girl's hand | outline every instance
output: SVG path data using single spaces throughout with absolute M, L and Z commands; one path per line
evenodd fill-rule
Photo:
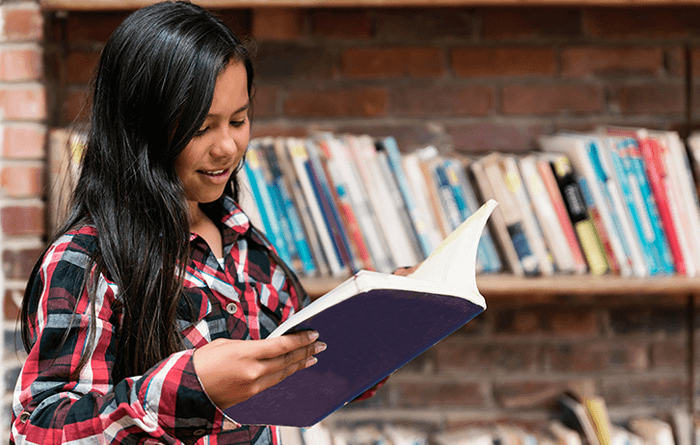
M 407 276 L 414 272 L 420 265 L 420 263 L 418 264 L 413 266 L 400 268 L 394 271 L 393 274 L 403 276 Z
M 271 386 L 276 384 L 295 372 L 313 365 L 317 361 L 313 355 L 324 350 L 326 345 L 317 341 L 318 332 L 304 331 L 271 339 L 257 340 L 237 340 L 217 339 L 195 351 L 193 357 L 196 372 L 208 396 L 219 408 L 224 409 L 243 401 Z

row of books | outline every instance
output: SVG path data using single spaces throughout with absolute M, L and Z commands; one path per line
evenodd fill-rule
M 308 428 L 282 427 L 282 437 L 286 445 L 520 445 L 697 445 L 700 441 L 700 424 L 697 418 L 681 408 L 660 411 L 657 415 L 635 416 L 620 422 L 612 422 L 604 398 L 598 396 L 582 397 L 570 392 L 566 392 L 556 399 L 551 419 L 526 426 L 504 421 L 488 422 L 474 422 L 467 427 L 445 432 L 430 432 L 415 425 L 362 423 L 351 426 L 328 425 L 325 421 Z
M 688 151 L 678 133 L 637 128 L 604 127 L 592 133 L 565 132 L 538 137 L 538 149 L 525 153 L 491 153 L 483 156 L 443 154 L 431 146 L 402 154 L 393 137 L 375 138 L 365 135 L 320 133 L 308 138 L 261 138 L 252 140 L 241 179 L 245 192 L 241 204 L 256 225 L 261 226 L 282 257 L 302 276 L 340 276 L 363 269 L 387 272 L 422 261 L 455 228 L 490 198 L 499 202 L 478 247 L 477 273 L 511 272 L 516 275 L 551 275 L 555 273 L 585 273 L 643 277 L 665 274 L 700 275 L 700 208 Z

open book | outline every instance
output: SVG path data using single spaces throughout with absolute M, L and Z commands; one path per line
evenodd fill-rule
M 359 272 L 282 323 L 269 337 L 275 337 L 298 330 L 315 329 L 329 348 L 317 355 L 318 361 L 314 366 L 298 371 L 277 384 L 224 411 L 234 420 L 243 424 L 265 424 L 303 427 L 313 425 L 361 394 L 484 311 L 486 305 L 476 286 L 475 267 L 477 247 L 487 220 L 497 203 L 491 199 L 462 224 L 408 277 L 369 271 Z

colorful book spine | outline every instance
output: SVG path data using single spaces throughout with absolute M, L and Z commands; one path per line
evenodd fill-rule
M 332 192 L 318 153 L 318 149 L 314 141 L 307 139 L 305 142 L 309 161 L 307 168 L 316 197 L 320 205 L 324 218 L 327 222 L 336 251 L 341 261 L 341 265 L 349 267 L 355 272 L 355 265 L 352 258 L 346 231 L 344 227 L 336 204 L 333 198 Z
M 272 245 L 274 245 L 281 259 L 290 264 L 292 263 L 290 254 L 287 249 L 277 215 L 273 213 L 275 208 L 271 198 L 261 170 L 258 150 L 254 145 L 250 145 L 248 150 L 244 167 L 246 173 L 263 223 L 263 228 L 265 233 Z
M 608 264 L 612 273 L 616 275 L 621 275 L 621 269 L 614 251 L 610 237 L 604 223 L 603 218 L 589 186 L 587 179 L 582 176 L 578 176 L 578 183 L 589 213 L 590 218 L 594 225 L 599 238 L 607 257 Z
M 572 169 L 570 161 L 566 155 L 561 155 L 552 160 L 551 164 L 570 219 L 575 230 L 591 273 L 598 275 L 606 274 L 610 269 L 605 252 L 594 224 L 590 218 L 586 203 Z
M 432 252 L 435 247 L 430 241 L 430 238 L 427 232 L 427 224 L 424 216 L 419 212 L 401 161 L 402 156 L 394 137 L 388 137 L 381 140 L 381 144 L 387 154 L 389 165 L 394 175 L 405 206 L 411 220 L 411 223 L 415 232 L 422 252 L 422 257 L 425 258 Z
M 588 265 L 580 246 L 579 241 L 570 218 L 555 176 L 549 161 L 545 159 L 538 159 L 536 166 L 545 188 L 548 194 L 558 220 L 566 239 L 573 258 L 575 273 L 585 273 L 588 269 Z
M 290 235 L 301 263 L 301 271 L 304 275 L 309 276 L 315 275 L 318 271 L 312 256 L 308 241 L 307 241 L 300 217 L 290 192 L 287 187 L 273 144 L 263 144 L 261 147 L 265 156 L 277 196 L 278 204 L 285 219 L 289 224 Z

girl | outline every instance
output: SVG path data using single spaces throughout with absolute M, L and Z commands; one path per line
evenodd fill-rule
M 246 47 L 223 23 L 201 8 L 183 1 L 150 5 L 132 14 L 115 32 L 103 49 L 95 81 L 91 127 L 67 222 L 51 242 L 32 272 L 21 309 L 22 337 L 28 356 L 14 392 L 11 443 L 212 443 L 266 444 L 279 442 L 274 426 L 241 426 L 221 412 L 315 362 L 314 355 L 325 348 L 314 333 L 300 333 L 266 341 L 265 337 L 282 321 L 301 308 L 307 299 L 296 278 L 236 204 L 238 191 L 235 180 L 249 140 L 253 70 Z

